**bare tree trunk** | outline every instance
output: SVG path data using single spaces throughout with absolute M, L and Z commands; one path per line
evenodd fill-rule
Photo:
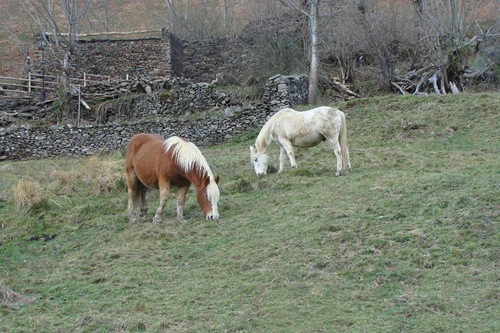
M 318 5 L 320 0 L 309 0 L 310 8 L 310 13 L 309 18 L 310 22 L 311 44 L 311 60 L 309 77 L 308 98 L 308 103 L 312 105 L 316 104 L 318 91 L 318 79 L 319 63 L 318 40 L 318 24 L 319 16 Z
M 46 9 L 47 7 L 47 12 L 49 19 L 49 24 L 51 25 L 53 32 L 55 36 L 56 47 L 60 47 L 59 35 L 60 31 L 59 32 L 59 27 L 55 18 L 55 16 L 53 12 L 53 6 L 51 1 L 49 0 Z
M 319 59 L 318 31 L 319 17 L 319 4 L 321 0 L 300 0 L 298 3 L 292 0 L 278 0 L 283 4 L 300 12 L 307 17 L 309 21 L 310 37 L 311 46 L 310 47 L 310 69 L 309 76 L 308 99 L 308 104 L 316 104 L 318 92 Z
M 27 79 L 31 70 L 31 59 L 28 47 L 26 46 L 25 45 L 24 52 L 24 60 L 25 58 L 24 65 L 24 78 Z
M 75 48 L 76 39 L 76 35 L 78 32 L 78 24 L 81 19 L 85 16 L 93 0 L 85 0 L 79 9 L 78 6 L 78 0 L 63 0 L 63 8 L 66 18 L 68 25 L 69 41 L 68 39 L 69 47 L 69 52 L 74 54 Z
M 228 0 L 224 0 L 223 9 L 223 26 L 224 32 L 227 32 L 227 28 L 228 12 Z
M 389 86 L 394 79 L 394 64 L 393 55 L 388 52 L 385 48 L 377 48 L 377 54 L 381 69 L 382 84 L 385 86 Z
M 166 3 L 169 11 L 169 18 L 170 32 L 173 34 L 175 34 L 175 23 L 176 15 L 175 13 L 173 0 L 165 0 Z
M 76 28 L 76 17 L 75 19 L 76 13 L 76 0 L 64 0 L 64 11 L 68 24 L 68 41 L 69 51 L 72 55 L 74 53 L 75 45 L 75 39 L 76 41 L 75 34 L 77 33 Z
M 188 21 L 190 5 L 190 0 L 186 0 L 185 6 L 184 21 L 185 25 Z
M 458 32 L 458 21 L 457 4 L 455 0 L 449 0 L 450 4 L 451 27 L 451 33 L 454 37 Z
M 102 0 L 104 8 L 104 28 L 106 32 L 108 32 L 110 31 L 109 26 L 109 0 Z

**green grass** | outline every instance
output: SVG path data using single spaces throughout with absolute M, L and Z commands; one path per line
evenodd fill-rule
M 356 100 L 338 106 L 347 114 L 348 138 L 354 170 L 349 176 L 334 177 L 335 161 L 326 144 L 295 152 L 299 169 L 256 177 L 250 164 L 248 148 L 256 131 L 244 135 L 233 142 L 201 150 L 221 176 L 220 221 L 205 221 L 191 189 L 184 213 L 189 222 L 180 225 L 175 222 L 175 199 L 168 202 L 163 223 L 155 226 L 151 222 L 159 194 L 150 193 L 148 221 L 128 225 L 126 211 L 127 198 L 123 178 L 123 156 L 121 152 L 89 159 L 12 162 L 0 163 L 0 332 L 340 332 L 496 332 L 500 330 L 498 262 L 500 241 L 498 229 L 499 187 L 499 93 L 436 96 L 393 96 Z M 21 180 L 41 185 L 40 195 L 17 210 L 13 189 Z M 277 166 L 279 150 L 274 145 L 270 152 L 271 165 Z M 27 240 L 35 236 L 56 235 L 54 239 Z

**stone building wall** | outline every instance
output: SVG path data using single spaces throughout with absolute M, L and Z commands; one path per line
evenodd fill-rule
M 237 38 L 220 38 L 222 39 L 212 40 L 188 41 L 183 42 L 184 53 L 183 58 L 183 76 L 187 78 L 201 82 L 210 82 L 215 79 L 217 73 L 231 74 L 243 83 L 244 79 L 244 65 L 249 56 L 249 52 L 247 51 L 241 39 Z
M 128 74 L 132 79 L 144 76 L 173 77 L 184 77 L 199 82 L 211 82 L 217 73 L 231 74 L 240 80 L 244 80 L 243 65 L 249 54 L 245 50 L 243 42 L 238 38 L 224 38 L 211 40 L 189 41 L 182 41 L 166 31 L 161 37 L 156 37 L 140 39 L 106 40 L 91 40 L 78 42 L 76 48 L 77 52 L 70 59 L 72 77 L 81 78 L 83 73 L 108 76 L 123 79 Z M 63 55 L 59 53 L 54 53 L 56 49 L 46 45 L 44 54 L 45 62 L 45 71 L 47 75 L 52 75 L 61 70 L 61 61 L 56 59 L 63 59 Z M 36 72 L 41 72 L 41 49 L 32 54 L 31 71 Z
M 106 40 L 100 40 L 78 41 L 76 48 L 76 52 L 70 59 L 72 77 L 81 78 L 84 72 L 88 74 L 101 75 L 124 79 L 127 74 L 132 78 L 143 76 L 159 76 L 163 77 L 182 76 L 183 50 L 180 41 L 172 34 L 164 32 L 161 37 L 156 37 L 140 39 Z M 61 70 L 61 61 L 64 57 L 59 53 L 54 53 L 56 49 L 46 45 L 44 54 L 46 75 L 52 75 Z M 41 72 L 41 52 L 40 48 L 32 57 L 31 70 L 35 72 Z

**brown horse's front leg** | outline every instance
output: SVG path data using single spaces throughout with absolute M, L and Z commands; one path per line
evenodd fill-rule
M 157 207 L 156 213 L 153 219 L 153 223 L 157 223 L 161 222 L 164 206 L 168 198 L 169 194 L 170 186 L 170 182 L 166 179 L 162 177 L 162 178 L 159 179 L 160 199 L 160 203 L 158 209 Z
M 129 222 L 132 223 L 136 222 L 137 218 L 136 211 L 135 211 L 134 192 L 133 190 L 129 185 L 128 190 L 128 206 Z
M 148 208 L 146 197 L 146 196 L 148 189 L 146 186 L 142 186 L 140 193 L 141 193 L 141 212 L 140 217 L 141 219 L 145 218 L 147 214 Z
M 136 209 L 139 203 L 140 193 L 140 185 L 141 185 L 133 171 L 127 170 L 127 174 L 128 196 L 128 207 L 129 219 L 130 223 L 136 222 L 137 218 Z
M 177 219 L 179 222 L 183 222 L 187 221 L 184 218 L 183 213 L 185 202 L 186 195 L 188 190 L 190 186 L 189 185 L 184 187 L 179 187 L 177 195 Z

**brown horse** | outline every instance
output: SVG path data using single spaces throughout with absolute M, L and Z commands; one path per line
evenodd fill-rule
M 214 220 L 219 217 L 217 205 L 220 195 L 219 189 L 217 185 L 219 178 L 214 176 L 205 158 L 197 147 L 192 143 L 184 139 L 175 136 L 166 140 L 159 135 L 141 133 L 131 138 L 126 148 L 126 167 L 128 190 L 128 209 L 131 223 L 137 220 L 135 209 L 141 201 L 141 217 L 145 217 L 147 209 L 146 195 L 148 188 L 155 188 L 160 190 L 160 203 L 153 220 L 154 223 L 160 222 L 165 204 L 169 195 L 171 186 L 178 187 L 177 202 L 177 217 L 178 221 L 184 221 L 183 212 L 186 194 L 192 183 L 197 189 L 197 200 L 207 219 Z

